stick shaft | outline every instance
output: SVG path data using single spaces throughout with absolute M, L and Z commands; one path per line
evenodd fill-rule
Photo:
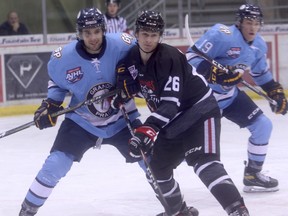
M 152 184 L 151 184 L 153 188 L 157 194 L 166 211 L 169 211 L 170 208 L 163 194 L 155 176 L 153 172 L 146 156 L 142 150 L 140 148 L 140 151 L 141 155 L 146 167 L 146 173 L 149 177 L 152 182 Z M 125 109 L 124 105 L 121 105 L 120 109 L 126 122 L 128 128 L 132 136 L 134 136 L 134 132 L 132 127 L 131 124 L 128 114 Z
M 68 107 L 57 112 L 51 114 L 52 117 L 56 117 L 67 113 L 75 110 L 82 106 L 87 105 L 94 103 L 97 103 L 102 100 L 112 96 L 118 93 L 120 91 L 118 90 L 113 90 L 115 91 L 110 91 L 101 95 L 97 96 L 85 101 L 78 104 L 72 107 Z M 0 139 L 7 136 L 18 132 L 28 128 L 36 124 L 32 121 L 30 122 L 29 122 L 14 128 L 1 133 L 0 134 Z
M 30 127 L 31 126 L 35 125 L 34 121 L 30 121 L 32 122 L 29 122 L 25 124 L 19 126 L 10 130 L 0 133 L 0 138 L 2 138 L 8 136 L 17 132 L 25 129 Z

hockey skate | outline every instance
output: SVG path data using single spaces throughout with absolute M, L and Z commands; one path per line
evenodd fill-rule
M 244 206 L 242 206 L 238 208 L 234 211 L 229 214 L 229 216 L 249 216 L 249 214 L 248 209 Z
M 227 212 L 229 216 L 249 216 L 249 212 L 244 203 L 244 201 L 242 197 L 241 200 L 239 200 L 231 204 L 227 207 L 225 209 L 226 213 Z
M 252 172 L 247 172 L 247 167 L 245 167 L 244 176 L 243 182 L 245 186 L 244 185 L 243 191 L 248 193 L 261 192 L 274 192 L 279 190 L 278 185 L 278 180 L 275 179 L 265 175 L 263 173 L 259 172 L 254 173 Z
M 34 207 L 30 205 L 25 201 L 22 204 L 21 211 L 20 209 L 19 216 L 32 216 L 36 215 L 37 211 L 38 211 L 39 207 Z
M 172 216 L 198 216 L 199 214 L 198 210 L 196 208 L 192 207 L 187 207 L 186 203 L 184 202 L 182 205 L 182 207 L 179 213 L 178 213 Z M 168 216 L 168 213 L 167 215 L 164 211 L 164 213 L 157 214 L 156 216 Z

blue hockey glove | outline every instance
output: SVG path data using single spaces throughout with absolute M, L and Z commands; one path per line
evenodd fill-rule
M 243 72 L 244 74 L 244 70 L 241 69 L 236 66 L 227 66 L 227 67 L 229 70 L 228 74 L 226 71 L 225 71 L 214 66 L 212 66 L 211 69 L 211 73 L 209 79 L 210 82 L 214 84 L 219 84 L 225 86 L 232 86 L 237 85 L 240 81 L 241 83 Z
M 51 127 L 56 125 L 57 119 L 57 117 L 52 117 L 51 114 L 61 110 L 64 108 L 61 106 L 62 102 L 58 102 L 48 98 L 48 99 L 42 101 L 41 105 L 36 111 L 34 114 L 34 120 L 36 127 L 40 129 L 41 130 L 45 128 Z
M 128 70 L 127 71 L 124 64 L 123 64 L 117 67 L 117 81 L 116 86 L 124 91 L 125 95 L 127 95 L 128 98 L 132 98 L 134 96 L 139 92 L 140 92 L 140 85 L 137 80 L 133 78 Z
M 285 96 L 283 88 L 281 84 L 273 80 L 261 86 L 264 91 L 266 92 L 269 97 L 277 102 L 277 105 L 270 104 L 270 106 L 273 112 L 277 113 L 275 114 L 280 114 L 285 115 L 287 112 L 288 107 L 287 106 L 287 100 Z
M 149 154 L 152 150 L 157 133 L 152 127 L 144 125 L 142 125 L 134 130 L 134 136 L 130 139 L 129 144 L 130 154 L 132 157 L 139 158 L 141 157 L 140 149 L 142 150 L 145 155 Z

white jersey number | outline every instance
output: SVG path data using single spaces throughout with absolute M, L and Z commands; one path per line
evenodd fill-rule
M 208 53 L 213 46 L 214 45 L 210 42 L 206 40 L 205 39 L 201 45 L 200 44 L 201 50 L 203 53 Z
M 173 77 L 169 76 L 168 80 L 164 88 L 165 91 L 174 91 L 178 92 L 180 87 L 179 80 L 180 82 L 180 78 L 177 76 Z

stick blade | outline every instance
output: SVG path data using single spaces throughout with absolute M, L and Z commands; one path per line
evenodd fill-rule
M 190 47 L 191 45 L 191 48 L 194 44 L 194 42 L 192 38 L 190 33 L 189 22 L 189 16 L 187 13 L 185 16 L 185 29 L 186 37 L 188 41 Z

